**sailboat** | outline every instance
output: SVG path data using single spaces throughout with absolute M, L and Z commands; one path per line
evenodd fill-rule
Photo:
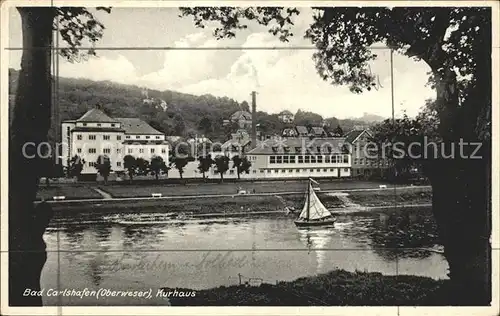
M 312 186 L 312 182 L 317 183 L 311 179 L 309 179 L 305 203 L 302 211 L 299 216 L 294 222 L 297 227 L 319 226 L 330 225 L 334 223 L 335 219 L 333 215 L 329 212 L 319 199 L 316 194 Z

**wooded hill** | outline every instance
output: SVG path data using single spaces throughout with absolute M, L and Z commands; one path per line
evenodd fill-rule
M 135 117 L 140 118 L 167 135 L 191 137 L 197 134 L 206 136 L 213 140 L 223 141 L 228 138 L 234 126 L 223 126 L 223 120 L 227 119 L 235 112 L 241 109 L 250 110 L 247 101 L 240 103 L 228 97 L 217 97 L 207 94 L 199 96 L 167 90 L 161 91 L 148 89 L 148 98 L 152 101 L 145 103 L 141 87 L 116 83 L 108 81 L 94 81 L 86 79 L 80 79 L 60 77 L 58 83 L 58 94 L 60 114 L 60 120 L 76 119 L 98 103 L 110 117 Z M 262 133 L 267 135 L 280 134 L 287 125 L 279 121 L 277 114 L 269 114 L 262 111 L 257 111 L 257 122 Z M 323 117 L 316 113 L 299 110 L 296 114 L 294 123 L 288 125 L 321 125 Z M 339 120 L 334 117 L 324 119 L 332 129 L 340 125 L 344 131 L 350 130 L 356 125 L 365 125 L 370 122 L 352 119 Z M 14 105 L 14 97 L 17 85 L 18 71 L 13 69 L 9 69 L 9 106 L 11 113 Z M 49 132 L 49 140 L 54 141 L 54 125 Z M 166 103 L 166 111 L 161 106 L 162 100 Z

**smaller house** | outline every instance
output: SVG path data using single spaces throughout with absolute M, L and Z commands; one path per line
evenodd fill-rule
M 311 127 L 310 132 L 310 136 L 317 137 L 328 137 L 328 135 L 323 128 L 324 127 Z
M 294 114 L 287 110 L 284 110 L 278 114 L 278 119 L 284 123 L 292 123 L 294 120 Z
M 300 137 L 307 137 L 309 136 L 309 132 L 306 126 L 297 126 L 295 127 L 297 134 L 297 136 Z

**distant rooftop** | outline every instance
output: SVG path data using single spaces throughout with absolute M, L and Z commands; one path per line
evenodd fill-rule
M 269 139 L 260 143 L 256 148 L 248 152 L 248 154 L 270 154 L 268 155 L 277 154 L 335 154 L 346 153 L 345 142 L 344 138 L 319 138 L 312 140 L 301 138 L 284 138 L 280 139 Z
M 126 134 L 139 134 L 158 135 L 162 135 L 164 134 L 155 129 L 145 122 L 137 118 L 116 118 L 116 121 L 121 123 L 121 126 L 123 130 L 124 128 Z

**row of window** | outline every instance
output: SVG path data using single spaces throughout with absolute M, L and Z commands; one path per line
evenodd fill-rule
M 96 162 L 88 162 L 88 166 L 90 167 L 94 167 L 96 166 Z M 117 167 L 121 167 L 122 165 L 121 161 L 117 161 L 116 164 Z
M 89 154 L 93 154 L 97 153 L 97 149 L 95 148 L 89 148 L 88 151 Z M 103 148 L 103 154 L 111 154 L 111 149 L 109 148 Z M 134 151 L 133 148 L 129 148 L 128 150 L 128 154 L 133 154 Z M 164 148 L 160 150 L 162 154 L 166 154 L 167 152 L 165 148 Z M 143 148 L 139 148 L 139 153 L 144 153 L 145 151 L 145 149 Z M 155 149 L 151 147 L 150 151 L 151 155 L 155 153 Z M 82 153 L 82 148 L 77 148 L 77 153 Z M 119 154 L 121 153 L 121 149 L 117 148 L 119 149 L 116 149 L 116 153 Z
M 304 172 L 304 173 L 325 172 L 337 172 L 337 168 L 325 168 L 321 169 L 269 169 L 263 170 L 265 169 L 260 169 L 259 171 L 261 174 L 266 173 L 270 174 L 271 173 L 299 173 Z M 235 169 L 228 170 L 230 175 L 235 173 Z M 343 172 L 347 173 L 348 171 L 349 173 L 349 168 L 343 168 Z M 212 171 L 213 174 L 217 174 L 216 170 L 214 168 Z M 257 173 L 257 170 L 253 170 L 252 173 Z
M 88 136 L 88 140 L 96 140 L 97 138 L 97 136 L 93 134 L 89 134 Z M 110 140 L 112 136 L 108 135 L 101 135 L 103 136 L 103 140 Z M 76 134 L 77 140 L 81 140 L 83 139 L 83 135 L 81 134 Z M 122 139 L 122 137 L 121 135 L 117 135 L 116 138 L 118 141 Z M 135 139 L 140 139 L 141 136 L 136 134 Z M 156 141 L 157 140 L 159 140 L 162 138 L 159 136 L 155 136 Z M 150 136 L 145 136 L 145 139 L 149 139 L 152 137 Z M 124 138 L 129 139 L 131 138 L 131 136 L 127 136 Z
M 349 155 L 341 155 L 325 156 L 319 155 L 315 156 L 309 155 L 303 156 L 269 156 L 269 163 L 272 164 L 302 163 L 349 163 Z

